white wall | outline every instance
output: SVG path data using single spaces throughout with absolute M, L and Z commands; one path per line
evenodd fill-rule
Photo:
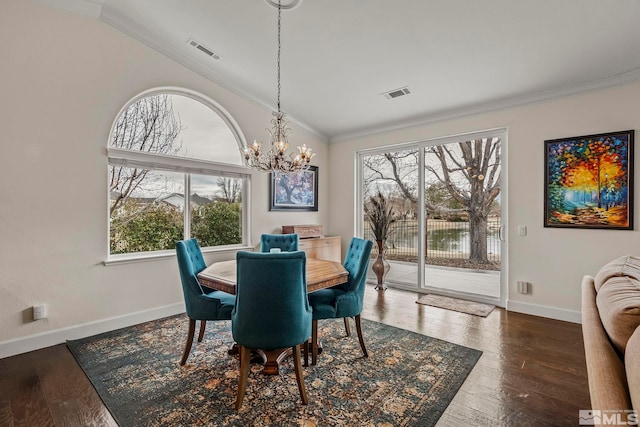
M 580 280 L 584 274 L 595 274 L 602 265 L 615 258 L 630 253 L 640 254 L 640 237 L 638 231 L 638 208 L 634 217 L 635 231 L 543 228 L 544 173 L 544 140 L 550 139 L 640 128 L 640 117 L 637 106 L 640 101 L 640 83 L 615 88 L 529 106 L 482 114 L 433 124 L 414 126 L 360 138 L 330 144 L 330 160 L 332 171 L 330 186 L 332 208 L 330 213 L 329 226 L 334 232 L 343 236 L 343 241 L 354 233 L 355 152 L 360 149 L 397 143 L 422 140 L 495 128 L 508 128 L 507 158 L 508 176 L 508 265 L 509 309 L 567 320 L 579 321 L 580 299 Z M 517 280 L 532 282 L 532 293 L 527 295 L 517 294 L 516 285 Z M 517 236 L 517 225 L 527 225 L 528 236 Z M 636 185 L 635 199 L 640 202 Z
M 2 122 L 0 171 L 0 356 L 15 353 L 16 347 L 26 350 L 85 333 L 89 329 L 77 330 L 76 326 L 94 322 L 94 332 L 104 327 L 101 321 L 116 318 L 109 325 L 119 325 L 179 309 L 183 299 L 175 257 L 145 262 L 104 266 L 107 255 L 107 141 L 113 121 L 121 107 L 134 96 L 150 88 L 166 86 L 181 87 L 199 92 L 218 102 L 235 118 L 247 139 L 262 138 L 271 119 L 271 112 L 215 84 L 96 19 L 22 0 L 3 0 L 0 7 L 0 115 Z M 326 142 L 294 125 L 292 137 L 297 145 L 305 143 L 317 152 L 314 162 L 320 168 L 319 213 L 268 212 L 268 175 L 256 173 L 252 179 L 252 243 L 258 242 L 260 233 L 277 231 L 284 224 L 314 223 L 328 225 L 328 176 L 326 170 L 328 151 Z M 49 319 L 32 322 L 30 307 L 36 303 L 47 303 L 49 308 Z M 234 257 L 233 251 L 207 255 L 208 261 Z

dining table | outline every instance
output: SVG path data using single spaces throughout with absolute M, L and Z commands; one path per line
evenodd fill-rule
M 314 258 L 306 258 L 306 281 L 308 293 L 347 282 L 349 273 L 341 263 Z M 236 276 L 237 268 L 235 259 L 213 263 L 200 272 L 197 276 L 202 286 L 211 289 L 225 292 L 236 295 Z M 279 373 L 279 366 L 282 361 L 291 354 L 291 349 L 266 350 L 254 349 L 257 354 L 261 357 L 264 364 L 263 373 L 267 375 L 275 375 Z M 235 344 L 230 353 L 238 352 Z

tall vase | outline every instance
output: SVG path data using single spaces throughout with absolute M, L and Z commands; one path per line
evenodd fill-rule
M 390 268 L 389 262 L 384 258 L 384 254 L 386 250 L 385 246 L 383 241 L 377 241 L 378 251 L 378 255 L 372 266 L 372 269 L 376 275 L 377 279 L 377 284 L 375 288 L 377 290 L 386 290 L 387 288 L 385 283 L 385 279 Z

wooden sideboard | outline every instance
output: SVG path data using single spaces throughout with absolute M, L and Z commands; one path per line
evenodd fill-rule
M 327 236 L 325 237 L 300 239 L 299 244 L 299 249 L 305 251 L 307 255 L 307 257 L 320 259 L 342 263 L 341 250 L 341 241 L 340 236 Z

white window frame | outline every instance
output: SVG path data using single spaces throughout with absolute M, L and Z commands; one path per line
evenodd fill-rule
M 167 171 L 184 173 L 185 182 L 184 236 L 186 240 L 191 237 L 190 222 L 190 174 L 226 177 L 241 179 L 243 183 L 242 196 L 242 242 L 239 244 L 201 248 L 203 252 L 234 251 L 251 248 L 250 236 L 251 188 L 251 171 L 243 164 L 237 165 L 183 157 L 150 153 L 110 147 L 114 126 L 121 115 L 133 104 L 141 99 L 151 96 L 160 94 L 177 95 L 189 97 L 203 104 L 208 107 L 223 120 L 230 130 L 238 146 L 238 155 L 240 156 L 247 144 L 244 136 L 237 123 L 225 109 L 213 100 L 199 93 L 186 89 L 171 87 L 162 87 L 146 91 L 133 98 L 118 112 L 107 143 L 107 165 L 134 167 L 158 171 Z M 104 262 L 105 265 L 118 263 L 135 262 L 175 256 L 175 250 L 163 250 L 147 252 L 120 254 L 110 254 L 109 238 L 107 240 L 107 258 Z M 110 218 L 107 206 L 107 236 L 110 236 Z M 111 195 L 107 185 L 107 199 Z

